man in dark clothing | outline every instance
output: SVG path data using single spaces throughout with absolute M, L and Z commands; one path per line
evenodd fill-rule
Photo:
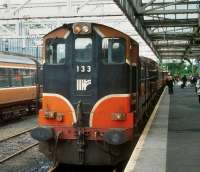
M 192 80 L 192 86 L 196 87 L 195 88 L 195 92 L 197 93 L 196 82 L 197 84 L 197 77 L 194 76 Z
M 166 83 L 168 87 L 169 94 L 173 94 L 173 81 L 172 76 L 168 76 L 166 82 Z
M 198 97 L 199 103 L 200 105 L 200 78 L 197 80 L 196 87 Z
M 181 88 L 184 88 L 186 86 L 187 78 L 185 74 L 182 79 L 182 83 L 183 82 L 181 86 Z

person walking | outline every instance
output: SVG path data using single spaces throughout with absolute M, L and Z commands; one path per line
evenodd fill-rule
M 200 105 L 200 77 L 199 77 L 196 84 L 196 88 L 199 102 Z
M 172 76 L 169 75 L 167 78 L 166 83 L 168 87 L 168 92 L 169 94 L 173 94 L 173 80 Z

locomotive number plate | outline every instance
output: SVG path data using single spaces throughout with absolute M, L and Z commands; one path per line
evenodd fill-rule
M 79 65 L 77 65 L 77 72 L 85 73 L 86 72 L 90 73 L 91 71 L 91 66 L 87 65 L 89 66 Z

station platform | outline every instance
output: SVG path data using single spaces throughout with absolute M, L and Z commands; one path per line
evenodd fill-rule
M 195 92 L 193 88 L 186 88 L 182 89 L 175 86 L 173 95 L 168 95 L 168 91 L 169 90 L 165 89 L 148 122 L 136 146 L 124 171 L 125 172 L 193 172 L 200 172 L 200 105 L 198 102 L 198 97 Z

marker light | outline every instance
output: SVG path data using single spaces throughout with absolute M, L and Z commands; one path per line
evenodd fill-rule
M 115 112 L 117 113 L 112 113 L 112 120 L 117 121 L 122 121 L 126 120 L 126 114 L 121 112 Z
M 63 113 L 55 112 L 45 112 L 45 118 L 48 119 L 55 119 L 55 120 L 60 122 L 64 120 L 64 114 Z
M 64 115 L 60 113 L 57 113 L 56 118 L 56 120 L 60 122 L 63 121 L 64 117 Z
M 55 119 L 56 115 L 56 112 L 52 112 L 46 111 L 45 114 L 45 118 L 50 119 Z

